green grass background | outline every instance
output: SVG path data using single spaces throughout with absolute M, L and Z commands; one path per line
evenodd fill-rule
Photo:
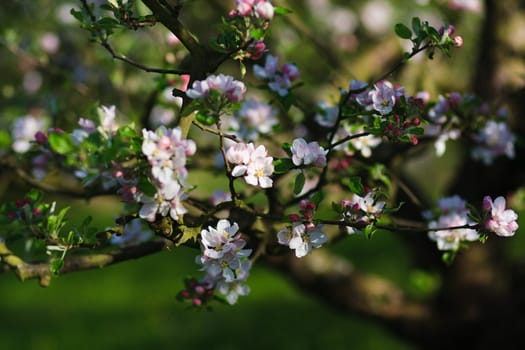
M 240 298 L 235 306 L 216 304 L 213 311 L 195 310 L 176 300 L 175 296 L 183 287 L 183 278 L 189 275 L 201 276 L 193 257 L 199 252 L 188 248 L 181 248 L 100 269 L 67 274 L 54 279 L 48 288 L 40 288 L 36 281 L 19 282 L 13 273 L 0 274 L 0 349 L 36 349 L 40 350 L 73 349 L 240 349 L 410 349 L 410 346 L 380 326 L 366 319 L 342 313 L 301 292 L 282 275 L 259 264 L 254 267 L 248 282 L 251 288 L 251 295 Z M 392 235 L 378 234 L 373 242 L 354 235 L 337 247 L 338 253 L 355 257 L 359 266 L 402 282 L 407 274 L 408 262 L 403 247 Z M 90 209 L 101 226 L 111 224 L 112 203 L 107 198 L 92 202 L 86 207 L 80 203 L 74 204 L 70 213 L 85 214 Z M 399 263 L 390 264 L 393 258 Z

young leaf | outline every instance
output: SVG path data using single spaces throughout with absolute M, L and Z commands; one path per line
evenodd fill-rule
M 282 158 L 280 159 L 276 159 L 273 164 L 274 166 L 274 173 L 279 174 L 285 173 L 286 172 L 291 169 L 294 165 L 290 158 Z
M 51 147 L 54 152 L 64 155 L 73 151 L 75 147 L 73 142 L 71 138 L 68 134 L 62 134 L 54 132 L 49 135 L 48 139 Z
M 53 260 L 50 265 L 50 270 L 52 274 L 56 276 L 59 275 L 59 270 L 63 267 L 64 263 L 63 259 L 62 258 L 58 258 L 54 260 Z
M 403 24 L 399 23 L 395 25 L 395 32 L 400 38 L 405 39 L 411 39 L 412 35 L 412 31 L 406 26 Z
M 276 6 L 274 6 L 274 11 L 275 15 L 286 15 L 292 13 L 293 11 L 282 7 Z
M 360 177 L 356 176 L 352 177 L 350 177 L 349 182 L 349 187 L 350 191 L 360 196 L 364 196 L 365 194 L 365 190 Z
M 305 183 L 305 177 L 302 171 L 297 176 L 295 180 L 294 189 L 293 191 L 296 195 L 300 193 L 302 190 Z

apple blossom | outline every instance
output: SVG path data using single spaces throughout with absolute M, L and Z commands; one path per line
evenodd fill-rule
M 392 84 L 386 81 L 383 81 L 374 85 L 374 89 L 369 92 L 372 101 L 372 105 L 374 109 L 383 115 L 389 114 L 391 112 L 396 101 L 396 92 L 393 87 Z
M 487 212 L 488 218 L 485 222 L 485 227 L 499 236 L 508 237 L 514 235 L 519 226 L 516 221 L 518 217 L 515 211 L 509 209 L 505 209 L 506 203 L 505 198 L 501 196 L 497 197 L 493 202 L 491 196 L 486 196 L 483 200 L 483 209 Z
M 13 140 L 12 147 L 15 152 L 20 153 L 24 153 L 28 151 L 31 146 L 31 142 L 35 141 L 35 134 L 40 131 L 45 131 L 47 124 L 47 120 L 44 118 L 35 117 L 31 115 L 28 115 L 23 117 L 17 118 L 14 122 L 12 130 L 12 136 Z
M 283 245 L 287 245 L 290 249 L 295 250 L 296 257 L 300 258 L 305 256 L 312 251 L 312 248 L 318 248 L 327 242 L 328 238 L 322 231 L 322 225 L 315 225 L 317 226 L 297 222 L 293 222 L 291 227 L 287 227 L 280 230 L 277 234 L 278 242 Z
M 362 227 L 374 222 L 382 215 L 382 212 L 386 204 L 384 201 L 377 201 L 375 198 L 376 194 L 370 190 L 363 198 L 357 194 L 354 193 L 351 200 L 344 200 L 340 203 L 343 207 L 343 221 L 357 226 Z M 348 234 L 361 233 L 361 229 L 351 226 L 347 226 L 347 230 Z
M 232 176 L 236 177 L 243 176 L 246 182 L 254 186 L 259 186 L 262 188 L 267 188 L 272 187 L 273 183 L 272 179 L 270 177 L 273 173 L 274 169 L 273 164 L 273 158 L 267 156 L 266 148 L 262 145 L 259 145 L 256 149 L 252 142 L 248 144 L 238 143 L 228 148 L 226 155 L 226 161 L 235 165 L 232 171 Z
M 466 216 L 468 215 L 454 212 L 448 214 L 442 215 L 435 221 L 431 221 L 428 226 L 430 231 L 429 231 L 428 235 L 431 240 L 436 241 L 438 249 L 444 251 L 450 250 L 455 251 L 459 249 L 461 243 L 467 241 L 475 241 L 479 239 L 480 235 L 476 230 L 467 228 L 456 228 L 448 230 L 444 230 L 432 231 L 433 228 L 454 227 L 475 224 Z
M 295 166 L 299 166 L 303 164 L 308 165 L 312 164 L 318 167 L 324 167 L 326 164 L 326 152 L 316 141 L 308 143 L 302 138 L 298 138 L 293 141 L 290 151 L 292 152 L 292 160 Z
M 187 96 L 193 99 L 202 99 L 207 97 L 211 90 L 215 90 L 225 97 L 229 102 L 237 102 L 241 101 L 246 91 L 246 87 L 244 83 L 240 81 L 234 80 L 232 76 L 221 74 L 217 75 L 210 75 L 205 80 L 193 82 L 192 88 L 186 91 Z
M 478 144 L 476 146 L 472 151 L 472 157 L 475 159 L 481 159 L 485 165 L 490 165 L 497 156 L 505 155 L 509 158 L 514 158 L 515 153 L 514 149 L 515 137 L 508 128 L 506 123 L 489 120 L 483 129 L 473 136 L 474 141 Z

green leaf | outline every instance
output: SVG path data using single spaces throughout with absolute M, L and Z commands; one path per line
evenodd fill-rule
M 408 130 L 410 134 L 417 135 L 424 135 L 424 128 L 420 127 L 412 127 Z
M 334 211 L 338 214 L 342 214 L 344 211 L 344 210 L 343 206 L 339 203 L 332 202 L 332 210 Z
M 84 16 L 82 11 L 78 11 L 74 9 L 71 9 L 70 12 L 71 15 L 80 22 L 84 22 Z
M 442 256 L 442 260 L 445 264 L 450 265 L 451 265 L 456 255 L 456 251 L 445 251 Z
M 304 186 L 305 182 L 305 177 L 303 172 L 302 171 L 296 176 L 295 180 L 293 193 L 297 195 L 298 194 L 301 192 Z
M 12 141 L 10 135 L 7 131 L 3 130 L 0 130 L 0 148 L 7 148 L 11 145 Z
M 414 17 L 413 19 L 412 17 L 412 28 L 416 36 L 420 36 L 419 35 L 421 28 L 421 21 L 418 17 Z
M 316 207 L 317 208 L 318 208 L 321 201 L 323 200 L 324 196 L 323 192 L 321 191 L 317 191 L 312 197 L 311 195 L 310 201 L 314 203 Z
M 377 231 L 374 225 L 373 224 L 369 224 L 364 228 L 364 232 L 365 236 L 369 239 L 372 238 L 372 237 L 376 232 Z
M 189 241 L 190 240 L 197 241 L 197 238 L 201 231 L 201 227 L 200 226 L 196 227 L 189 227 L 182 225 L 178 226 L 180 233 L 174 238 L 175 244 L 177 247 Z
M 277 15 L 285 15 L 289 14 L 293 12 L 292 10 L 277 6 L 274 6 L 274 14 Z
M 285 173 L 289 170 L 294 167 L 294 165 L 290 158 L 282 158 L 274 161 L 273 166 L 274 164 L 274 173 L 279 174 Z
M 150 197 L 153 197 L 157 191 L 156 187 L 152 184 L 149 178 L 146 178 L 142 177 L 139 181 L 138 188 L 145 194 Z
M 53 260 L 50 265 L 50 270 L 52 274 L 56 276 L 59 275 L 59 270 L 64 266 L 64 262 L 63 259 L 59 258 Z
M 406 26 L 403 24 L 399 23 L 395 25 L 395 32 L 400 38 L 405 39 L 411 39 L 412 35 L 412 31 Z
M 245 64 L 241 61 L 243 60 L 239 60 L 239 64 L 241 73 L 241 78 L 244 78 L 246 74 L 247 71 L 246 68 Z
M 126 137 L 131 138 L 135 136 L 137 136 L 137 132 L 131 127 L 128 125 L 127 125 L 120 127 L 118 130 L 119 135 L 123 137 Z
M 354 176 L 349 178 L 349 189 L 354 193 L 360 196 L 364 196 L 365 194 L 365 190 L 363 185 L 359 176 Z
M 53 132 L 49 134 L 48 140 L 52 150 L 57 153 L 62 155 L 73 152 L 75 148 L 75 146 L 69 134 Z
M 263 29 L 252 29 L 250 33 L 251 37 L 256 40 L 261 40 L 264 38 L 265 32 Z

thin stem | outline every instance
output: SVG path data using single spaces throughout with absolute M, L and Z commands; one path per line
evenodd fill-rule
M 389 225 L 375 224 L 375 228 L 391 231 L 410 232 L 420 232 L 441 231 L 461 229 L 471 229 L 476 230 L 480 228 L 480 224 L 467 224 L 454 226 L 444 227 L 439 227 L 431 228 L 427 226 L 422 225 L 403 225 L 393 224 Z M 320 220 L 319 222 L 326 225 L 346 226 L 351 227 L 357 228 L 361 228 L 364 226 L 361 224 L 343 221 L 333 220 Z
M 97 30 L 97 35 L 101 45 L 103 47 L 108 51 L 113 58 L 124 62 L 128 64 L 144 71 L 152 73 L 169 74 L 173 74 L 180 75 L 189 73 L 190 72 L 185 70 L 169 69 L 153 68 L 134 61 L 130 59 L 123 55 L 117 54 L 108 42 L 107 38 L 101 30 Z M 96 18 L 87 1 L 88 0 L 80 0 L 82 6 L 88 15 L 92 23 L 96 23 Z

